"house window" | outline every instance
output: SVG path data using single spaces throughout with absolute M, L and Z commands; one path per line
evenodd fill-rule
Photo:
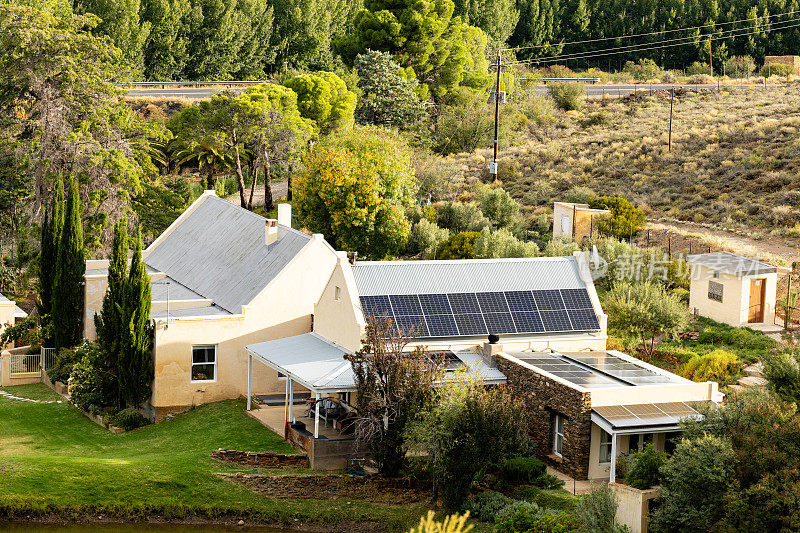
M 216 345 L 192 346 L 192 355 L 191 380 L 200 382 L 207 381 L 216 381 L 216 376 L 217 361 L 216 354 Z
M 718 282 L 709 281 L 708 290 L 708 298 L 721 303 L 723 300 L 723 284 Z
M 562 415 L 556 414 L 554 418 L 554 432 L 553 451 L 557 456 L 561 457 L 562 455 L 564 435 L 564 418 Z
M 611 463 L 612 447 L 612 435 L 601 429 L 600 445 L 599 450 L 599 463 Z
M 335 287 L 334 299 L 336 300 L 340 300 L 341 298 L 341 288 L 338 286 Z
M 644 433 L 640 434 L 631 434 L 629 438 L 629 453 L 643 450 L 647 443 L 653 444 L 654 440 L 654 434 L 650 433 Z

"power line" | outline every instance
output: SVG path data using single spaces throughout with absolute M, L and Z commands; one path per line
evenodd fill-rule
M 635 34 L 603 38 L 599 38 L 561 43 L 553 43 L 501 49 L 501 51 L 511 51 L 546 48 L 557 46 L 566 46 L 576 44 L 582 44 L 640 37 L 662 34 L 716 27 L 762 19 L 763 17 L 755 17 L 747 19 L 741 19 L 728 22 L 713 23 L 699 26 L 690 27 Z M 791 11 L 767 16 L 766 19 L 798 13 L 800 10 Z
M 744 32 L 753 28 L 744 28 L 732 30 L 726 30 L 716 35 L 712 34 L 702 35 L 645 43 L 648 46 L 636 45 L 631 45 L 570 54 L 564 54 L 556 56 L 523 60 L 507 63 L 508 66 L 535 63 L 550 63 L 570 59 L 586 59 L 630 52 L 636 52 L 690 45 L 706 40 L 721 40 L 762 33 L 767 33 L 797 27 L 799 24 L 786 25 L 778 27 L 780 25 L 800 20 L 800 17 L 784 21 L 775 22 L 770 27 L 764 26 L 752 31 Z

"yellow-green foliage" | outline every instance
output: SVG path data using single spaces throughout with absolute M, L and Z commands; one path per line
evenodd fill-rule
M 704 381 L 711 380 L 721 382 L 729 380 L 732 376 L 736 374 L 739 368 L 740 362 L 736 355 L 724 349 L 716 349 L 706 354 L 693 356 L 682 368 L 680 373 L 688 379 L 696 381 Z
M 445 517 L 443 522 L 434 520 L 434 511 L 429 511 L 426 517 L 421 517 L 419 527 L 409 530 L 409 533 L 467 533 L 473 529 L 474 525 L 465 525 L 469 515 L 469 510 L 463 514 L 458 513 Z

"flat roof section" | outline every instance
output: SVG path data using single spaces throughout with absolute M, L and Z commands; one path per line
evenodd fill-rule
M 778 272 L 776 267 L 763 262 L 725 251 L 709 253 L 703 254 L 688 255 L 686 261 L 691 264 L 698 264 L 717 271 L 733 274 L 738 276 L 766 274 Z
M 666 403 L 656 403 L 629 405 L 601 406 L 593 408 L 593 413 L 602 418 L 602 421 L 592 420 L 596 422 L 606 422 L 611 430 L 621 430 L 635 428 L 642 428 L 668 426 L 677 426 L 683 420 L 697 418 L 701 416 L 692 404 L 706 403 L 708 402 L 668 402 Z

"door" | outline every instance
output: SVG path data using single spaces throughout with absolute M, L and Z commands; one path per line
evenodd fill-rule
M 756 279 L 751 280 L 750 291 L 748 321 L 750 323 L 759 323 L 764 321 L 764 309 L 766 281 L 765 279 Z
M 571 230 L 571 221 L 569 215 L 563 215 L 561 221 L 561 235 L 571 235 L 572 231 Z

